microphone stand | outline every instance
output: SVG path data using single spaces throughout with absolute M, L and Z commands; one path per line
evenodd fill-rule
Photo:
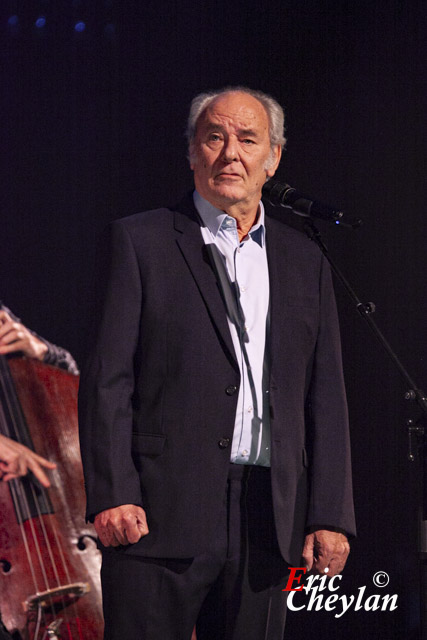
M 403 398 L 418 406 L 418 418 L 408 418 L 406 422 L 409 443 L 408 452 L 408 460 L 414 462 L 418 456 L 420 463 L 421 500 L 420 511 L 419 546 L 420 572 L 421 634 L 421 640 L 427 640 L 427 497 L 425 489 L 425 481 L 427 477 L 425 430 L 424 426 L 427 415 L 427 396 L 418 386 L 411 377 L 376 324 L 372 316 L 375 311 L 375 304 L 371 302 L 362 303 L 341 271 L 330 256 L 319 231 L 311 217 L 306 217 L 304 228 L 308 237 L 316 243 L 327 260 L 333 272 L 342 284 L 355 305 L 360 316 L 365 320 L 399 372 L 405 382 L 407 390 Z

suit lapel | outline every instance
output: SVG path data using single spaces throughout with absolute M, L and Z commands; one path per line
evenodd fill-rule
M 225 350 L 234 367 L 238 369 L 234 348 L 227 320 L 224 303 L 200 230 L 199 218 L 191 195 L 183 200 L 176 208 L 174 224 L 177 232 L 177 243 L 197 285 Z M 270 329 L 269 336 L 271 367 L 271 371 L 274 371 L 275 354 L 280 350 L 276 337 L 277 333 L 275 329 L 280 326 L 284 300 L 292 294 L 290 279 L 290 271 L 288 261 L 288 236 L 286 232 L 286 226 L 267 215 L 266 220 L 266 243 L 269 271 L 270 293 Z
M 224 304 L 212 265 L 201 234 L 199 219 L 191 197 L 187 197 L 176 209 L 174 225 L 177 232 L 177 243 L 200 292 L 219 337 L 221 343 L 234 367 L 238 370 L 238 366 L 228 323 Z

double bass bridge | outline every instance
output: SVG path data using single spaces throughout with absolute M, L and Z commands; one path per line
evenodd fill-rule
M 69 584 L 37 593 L 28 597 L 23 604 L 25 611 L 32 612 L 40 609 L 52 613 L 56 613 L 70 605 L 75 603 L 78 599 L 90 592 L 90 584 L 83 582 L 77 582 Z

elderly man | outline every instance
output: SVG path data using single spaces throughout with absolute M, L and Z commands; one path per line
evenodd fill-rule
M 190 165 L 194 173 L 195 191 L 178 205 L 125 218 L 110 225 L 101 245 L 102 263 L 96 315 L 97 337 L 81 380 L 80 429 L 88 499 L 87 516 L 95 522 L 103 554 L 102 576 L 107 640 L 189 639 L 196 620 L 198 639 L 282 640 L 284 627 L 288 565 L 301 566 L 301 555 L 308 568 L 332 576 L 343 569 L 349 549 L 347 536 L 354 532 L 347 416 L 336 311 L 330 273 L 318 248 L 300 233 L 265 215 L 260 193 L 264 183 L 276 173 L 283 146 L 283 111 L 274 99 L 262 93 L 239 87 L 195 97 L 191 107 L 188 129 Z

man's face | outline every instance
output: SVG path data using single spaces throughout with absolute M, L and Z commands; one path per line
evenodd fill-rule
M 212 102 L 198 120 L 195 140 L 190 149 L 190 157 L 196 189 L 205 199 L 218 208 L 225 209 L 231 205 L 240 204 L 244 207 L 257 206 L 261 195 L 261 190 L 268 176 L 273 176 L 280 161 L 281 151 L 280 145 L 274 148 L 271 154 L 268 116 L 262 104 L 250 95 L 240 92 L 235 92 L 222 95 Z

